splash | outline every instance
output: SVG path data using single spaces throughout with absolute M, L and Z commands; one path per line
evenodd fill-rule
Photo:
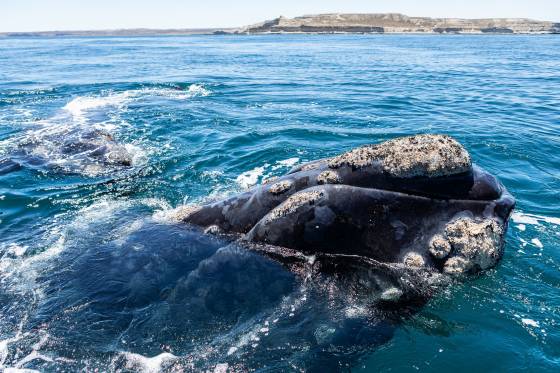
M 236 178 L 236 181 L 242 188 L 247 189 L 257 184 L 259 179 L 262 178 L 265 168 L 269 166 L 269 164 L 265 164 L 264 166 L 258 166 L 251 170 L 245 172 L 240 175 Z
M 263 180 L 275 174 L 280 170 L 284 170 L 288 169 L 298 163 L 300 159 L 295 157 L 283 160 L 279 160 L 273 165 L 266 163 L 264 165 L 256 167 L 239 175 L 236 179 L 237 184 L 243 188 L 243 189 L 247 189 L 251 187 L 256 185 L 258 182 Z
M 88 121 L 87 112 L 110 106 L 121 110 L 132 96 L 131 91 L 126 91 L 121 93 L 113 94 L 107 96 L 91 97 L 86 96 L 82 97 L 76 97 L 62 108 L 72 116 L 74 120 L 80 124 L 86 124 Z

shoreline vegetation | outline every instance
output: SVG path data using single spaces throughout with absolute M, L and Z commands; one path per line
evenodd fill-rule
M 560 22 L 541 21 L 521 18 L 499 18 L 477 19 L 410 17 L 399 13 L 375 14 L 346 14 L 335 13 L 331 14 L 308 15 L 294 18 L 279 17 L 274 19 L 239 28 L 167 29 L 149 29 L 145 28 L 104 30 L 62 31 L 13 32 L 0 32 L 0 37 L 49 37 L 72 36 L 164 36 L 193 35 L 248 35 L 271 34 L 560 34 Z

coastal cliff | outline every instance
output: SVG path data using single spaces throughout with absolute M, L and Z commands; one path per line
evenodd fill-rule
M 489 33 L 514 34 L 545 34 L 560 33 L 560 23 L 527 19 L 510 18 L 474 19 L 444 18 L 412 17 L 396 13 L 384 14 L 336 14 L 329 14 L 309 15 L 292 18 L 279 17 L 275 19 L 252 25 L 233 31 L 233 33 L 244 34 L 279 33 L 448 33 L 485 34 Z

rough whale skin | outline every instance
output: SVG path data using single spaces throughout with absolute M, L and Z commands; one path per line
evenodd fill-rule
M 266 182 L 242 194 L 203 206 L 188 206 L 184 208 L 182 221 L 202 227 L 209 233 L 241 234 L 242 241 L 284 247 L 307 255 L 316 254 L 356 255 L 384 263 L 395 263 L 408 268 L 422 268 L 454 275 L 478 272 L 494 266 L 503 254 L 504 239 L 509 217 L 515 205 L 514 199 L 497 179 L 472 163 L 469 153 L 453 138 L 443 135 L 415 135 L 357 148 L 333 158 L 322 159 L 299 166 L 280 178 Z

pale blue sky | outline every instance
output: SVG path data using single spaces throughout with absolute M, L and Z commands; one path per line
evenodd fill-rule
M 233 27 L 247 25 L 282 15 L 290 17 L 306 14 L 333 12 L 398 12 L 413 16 L 480 18 L 489 17 L 525 17 L 543 20 L 560 21 L 560 0 L 471 0 L 467 1 L 443 0 L 338 0 L 282 0 L 274 1 L 252 0 L 248 1 L 222 0 L 151 0 L 0 0 L 0 31 L 78 30 L 146 27 L 151 28 L 178 28 Z

